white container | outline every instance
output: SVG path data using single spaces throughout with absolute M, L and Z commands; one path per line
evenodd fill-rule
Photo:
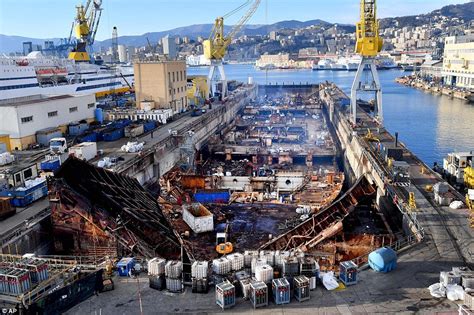
M 184 205 L 182 206 L 183 210 L 183 219 L 188 225 L 195 233 L 201 233 L 215 230 L 214 229 L 213 220 L 213 214 L 205 207 L 199 203 L 191 203 L 193 204 Z
M 244 268 L 244 256 L 240 253 L 233 253 L 226 256 L 226 258 L 230 261 L 231 265 L 232 271 L 236 271 L 240 270 Z
M 258 266 L 262 266 L 267 265 L 267 261 L 266 258 L 253 258 L 252 261 L 251 266 L 251 270 L 252 274 L 255 274 L 257 265 Z
M 315 290 L 317 285 L 317 278 L 314 276 L 309 279 L 310 280 L 309 285 L 310 290 Z
M 97 154 L 97 146 L 96 142 L 84 142 L 71 147 L 68 149 L 69 155 L 72 155 L 79 159 L 83 160 L 88 161 L 94 158 Z
M 215 274 L 222 275 L 229 274 L 227 273 L 231 272 L 231 264 L 229 260 L 227 258 L 223 257 L 222 258 L 216 259 L 213 260 L 212 265 L 212 269 Z
M 182 272 L 182 263 L 179 261 L 168 261 L 165 266 L 165 273 L 166 277 L 175 279 L 180 278 L 181 278 Z
M 193 278 L 200 279 L 204 279 L 208 277 L 208 275 L 209 263 L 206 261 L 195 261 L 192 265 L 191 273 Z
M 171 292 L 181 292 L 183 288 L 181 279 L 167 278 L 166 279 L 166 288 Z
M 271 283 L 273 279 L 273 268 L 269 265 L 265 265 L 261 266 L 257 266 L 256 269 L 255 274 L 255 278 L 259 281 L 263 282 L 267 284 Z
M 244 254 L 244 266 L 247 267 L 247 268 L 252 266 L 252 262 L 253 258 L 258 258 L 259 254 L 258 251 L 245 251 Z
M 275 252 L 273 251 L 261 251 L 260 253 L 260 257 L 266 259 L 268 265 L 273 266 L 274 266 L 275 262 Z
M 248 298 L 249 300 L 250 292 L 250 288 L 252 281 L 249 277 L 248 279 L 244 279 L 240 280 L 240 284 L 242 293 L 243 295 L 243 299 L 247 300 Z
M 154 258 L 148 261 L 148 275 L 158 276 L 161 275 L 165 274 L 165 270 L 166 260 L 161 258 Z
M 275 266 L 280 267 L 282 267 L 283 263 L 283 259 L 286 257 L 290 257 L 290 252 L 288 251 L 281 251 L 277 250 L 276 252 L 275 250 Z

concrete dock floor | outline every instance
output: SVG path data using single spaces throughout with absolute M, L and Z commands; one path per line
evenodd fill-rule
M 454 266 L 463 265 L 458 261 L 443 261 L 432 241 L 428 240 L 405 251 L 399 258 L 399 264 L 396 270 L 387 274 L 376 273 L 370 269 L 366 269 L 360 272 L 358 283 L 341 291 L 328 291 L 319 284 L 317 289 L 311 292 L 311 300 L 299 304 L 294 298 L 289 305 L 277 306 L 272 302 L 265 308 L 254 310 L 250 302 L 237 297 L 235 308 L 227 309 L 224 313 L 293 314 L 368 314 L 457 314 L 458 304 L 443 298 L 439 299 L 431 297 L 427 287 L 432 284 L 439 281 L 439 272 L 443 270 L 450 270 Z M 136 279 L 120 278 L 115 278 L 115 290 L 94 296 L 70 309 L 66 314 L 140 314 L 138 291 L 139 286 L 142 302 L 143 314 L 211 314 L 224 312 L 215 303 L 215 294 L 213 289 L 207 294 L 193 294 L 189 286 L 184 293 L 179 294 L 153 290 L 148 287 L 148 280 L 144 274 L 139 279 L 138 284 Z

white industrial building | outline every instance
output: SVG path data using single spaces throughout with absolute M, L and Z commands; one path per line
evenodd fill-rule
M 50 128 L 59 128 L 62 133 L 65 132 L 69 123 L 82 120 L 92 121 L 94 117 L 95 104 L 96 100 L 94 95 L 42 95 L 38 94 L 29 96 L 0 100 L 0 134 L 5 134 L 10 136 L 10 143 L 11 149 L 16 149 L 21 150 L 26 148 L 31 144 L 36 143 L 36 135 L 38 131 Z

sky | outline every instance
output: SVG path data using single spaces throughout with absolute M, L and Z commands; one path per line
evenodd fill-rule
M 147 32 L 162 31 L 182 26 L 197 24 L 212 23 L 215 17 L 223 15 L 246 1 L 243 0 L 103 0 L 103 13 L 96 39 L 101 40 L 110 38 L 113 26 L 117 26 L 119 35 L 140 35 Z M 87 0 L 0 0 L 0 34 L 39 38 L 68 37 L 72 22 L 75 15 L 75 6 Z M 255 24 L 269 24 L 284 20 L 298 20 L 303 21 L 315 19 L 321 19 L 329 22 L 346 23 L 353 23 L 358 19 L 359 9 L 359 0 L 262 0 L 259 9 L 248 23 Z M 469 0 L 378 0 L 379 18 L 388 17 L 410 15 L 429 12 L 445 5 L 463 3 Z M 228 24 L 234 24 L 239 18 L 239 13 L 227 18 Z

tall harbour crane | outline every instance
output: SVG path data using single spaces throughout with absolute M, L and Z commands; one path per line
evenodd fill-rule
M 261 1 L 262 0 L 247 0 L 245 3 L 223 16 L 216 18 L 214 25 L 209 38 L 203 42 L 204 52 L 205 57 L 211 61 L 208 77 L 208 90 L 213 97 L 217 91 L 218 93 L 218 85 L 220 82 L 222 86 L 221 95 L 224 98 L 227 94 L 227 82 L 223 65 L 223 59 L 232 40 L 241 30 L 257 9 Z M 248 10 L 233 27 L 227 36 L 224 35 L 224 19 L 235 13 L 252 2 L 253 3 Z
M 351 90 L 351 104 L 350 104 L 353 123 L 357 125 L 357 96 L 358 92 L 371 92 L 375 93 L 375 98 L 374 115 L 379 124 L 383 125 L 382 91 L 379 78 L 376 67 L 375 58 L 382 49 L 383 41 L 379 34 L 379 23 L 376 16 L 376 0 L 361 0 L 360 15 L 360 20 L 356 25 L 356 52 L 362 56 Z M 363 73 L 367 67 L 371 75 L 371 80 L 367 79 L 363 81 Z
M 68 58 L 81 62 L 90 62 L 90 56 L 87 50 L 93 45 L 100 20 L 102 11 L 102 0 L 87 0 L 86 4 L 77 6 L 76 9 L 75 28 L 76 44 L 73 50 L 69 54 Z

